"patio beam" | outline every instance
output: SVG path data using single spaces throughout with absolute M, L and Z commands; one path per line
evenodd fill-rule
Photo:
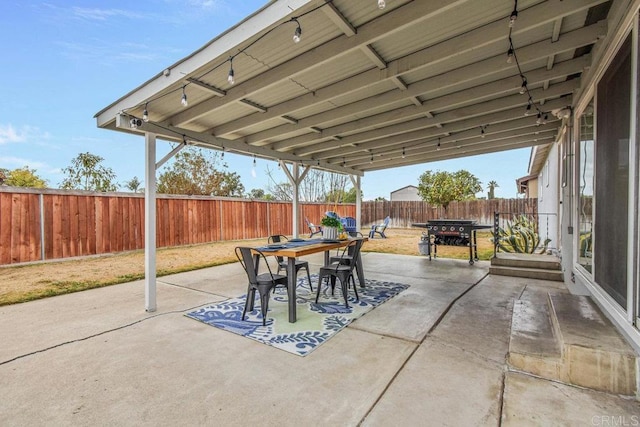
M 270 107 L 270 113 L 266 115 L 248 115 L 209 130 L 214 134 L 222 136 L 226 134 L 236 132 L 246 127 L 252 126 L 281 114 L 288 114 L 298 109 L 329 100 L 349 92 L 401 76 L 409 71 L 415 71 L 450 59 L 458 61 L 461 54 L 474 49 L 461 50 L 461 44 L 468 46 L 474 38 L 485 38 L 484 26 L 467 34 L 453 38 L 437 45 L 413 53 L 388 63 L 384 73 L 374 68 L 357 75 L 318 89 L 313 92 Z M 519 61 L 523 64 L 543 58 L 551 53 L 556 54 L 572 50 L 593 43 L 606 34 L 606 21 L 563 34 L 555 44 L 550 39 L 517 48 Z M 459 70 L 452 70 L 454 74 L 446 85 L 497 72 L 503 72 L 505 68 L 505 54 L 467 65 Z M 533 17 L 541 5 L 523 11 L 518 19 L 518 28 L 521 32 L 540 25 Z M 503 22 L 489 24 L 496 27 L 491 36 L 491 43 L 504 44 L 504 31 Z M 424 89 L 432 90 L 440 86 L 435 83 Z M 404 94 L 408 96 L 417 96 L 419 93 Z M 455 51 L 456 55 L 452 57 L 451 53 Z M 523 19 L 527 17 L 531 15 L 531 19 Z
M 363 152 L 357 156 L 351 156 L 346 163 L 349 167 L 356 167 L 363 165 L 371 164 L 370 160 L 372 155 L 377 157 L 374 162 L 386 161 L 390 158 L 399 156 L 404 151 L 406 158 L 414 155 L 421 154 L 426 150 L 437 150 L 437 142 L 441 144 L 440 148 L 443 149 L 449 144 L 454 142 L 464 147 L 470 146 L 474 144 L 482 144 L 488 146 L 510 138 L 518 138 L 529 135 L 539 135 L 549 132 L 557 132 L 560 124 L 558 120 L 542 125 L 535 125 L 535 117 L 530 126 L 516 129 L 511 129 L 501 132 L 487 133 L 482 136 L 477 128 L 472 131 L 468 131 L 437 139 L 431 138 L 423 140 L 408 147 L 404 146 L 386 150 Z M 473 132 L 472 136 L 469 135 Z
M 409 161 L 400 158 L 386 161 L 384 164 L 376 167 L 367 168 L 367 172 L 386 169 L 390 167 L 420 164 L 438 161 L 471 156 L 521 148 L 524 148 L 552 143 L 555 139 L 555 135 L 551 137 L 533 139 L 535 138 L 524 138 L 518 141 L 509 141 L 500 146 L 496 145 L 488 148 L 482 148 L 466 150 L 460 149 L 451 149 L 446 151 L 440 150 L 440 152 L 426 154 Z
M 396 33 L 414 24 L 425 21 L 448 11 L 457 6 L 464 4 L 471 0 L 431 0 L 427 2 L 411 2 L 381 16 L 359 27 L 356 34 L 352 36 L 343 35 L 303 53 L 292 59 L 269 69 L 258 76 L 239 83 L 227 91 L 227 96 L 220 98 L 211 98 L 175 115 L 167 120 L 163 124 L 172 123 L 177 126 L 188 123 L 240 99 L 248 97 L 253 93 L 264 89 L 309 69 L 311 64 L 315 67 L 325 66 L 328 62 L 391 34 Z M 570 2 L 575 0 L 564 0 Z
M 461 100 L 462 91 L 474 89 L 468 87 L 468 83 L 479 78 L 485 78 L 491 74 L 504 75 L 505 69 L 504 54 L 481 62 L 411 84 L 403 91 L 391 91 L 301 119 L 296 125 L 282 125 L 248 136 L 247 142 L 254 143 L 259 139 L 276 138 L 286 132 L 299 131 L 301 127 L 317 125 L 358 113 L 360 117 L 369 109 L 386 104 L 391 105 L 400 101 L 418 96 L 437 96 L 437 103 L 432 99 L 418 106 L 409 106 L 378 114 L 326 128 L 316 138 L 331 136 L 360 129 L 367 126 L 378 127 L 383 120 L 393 121 L 411 114 L 418 116 L 440 109 L 450 108 L 456 105 L 449 100 Z M 529 82 L 533 84 L 577 73 L 591 65 L 591 56 L 586 55 L 558 64 L 550 70 L 543 67 L 533 70 L 526 70 Z M 549 47 L 561 47 L 553 52 L 560 53 L 568 49 L 574 49 L 593 42 L 603 30 L 603 25 L 594 24 L 588 31 L 577 30 L 571 37 L 563 37 L 556 45 L 548 44 Z M 520 75 L 516 73 L 489 83 L 479 79 L 480 84 L 476 86 L 476 92 L 484 92 L 485 96 L 496 90 L 503 92 L 519 90 L 522 82 Z M 279 151 L 292 149 L 298 145 L 307 145 L 314 140 L 312 135 L 302 135 L 282 141 L 271 143 L 271 147 Z M 532 49 L 531 62 L 547 57 L 549 50 L 541 55 L 542 46 L 535 44 Z M 446 88 L 455 93 L 452 98 L 441 93 Z M 570 39 L 573 43 L 561 44 Z M 529 63 L 526 56 L 522 63 Z M 493 85 L 491 89 L 485 89 L 489 85 Z
M 193 144 L 207 148 L 224 149 L 229 152 L 233 152 L 246 155 L 255 155 L 259 157 L 274 160 L 285 160 L 293 163 L 310 164 L 315 164 L 318 168 L 332 171 L 343 174 L 350 174 L 361 175 L 362 172 L 350 169 L 320 161 L 311 157 L 302 157 L 287 153 L 279 153 L 265 147 L 257 147 L 248 145 L 241 140 L 230 140 L 218 138 L 208 134 L 168 125 L 159 125 L 150 121 L 146 122 L 140 121 L 140 123 L 135 129 L 131 127 L 130 120 L 135 117 L 124 113 L 116 115 L 116 127 L 118 128 L 141 133 L 146 132 L 150 132 L 170 141 L 180 142 L 184 138 L 192 140 Z
M 325 143 L 311 146 L 295 151 L 297 155 L 303 156 L 313 154 L 314 158 L 323 159 L 332 157 L 334 153 L 344 154 L 341 150 L 345 149 L 353 151 L 351 144 L 361 144 L 388 137 L 397 136 L 402 139 L 402 134 L 435 126 L 438 123 L 445 125 L 446 123 L 459 121 L 469 118 L 486 115 L 493 112 L 497 112 L 522 106 L 523 112 L 529 100 L 524 96 L 517 93 L 508 96 L 437 114 L 432 118 L 426 117 L 351 135 L 343 138 L 339 141 Z M 539 89 L 531 90 L 530 94 L 535 103 L 543 99 L 555 98 L 572 93 L 579 85 L 579 79 L 574 79 L 550 86 L 548 90 Z M 373 144 L 385 144 L 385 141 L 380 141 Z M 438 129 L 436 133 L 442 133 L 442 129 Z
M 332 154 L 324 160 L 328 162 L 334 161 L 338 164 L 338 159 L 359 152 L 393 146 L 400 147 L 404 145 L 408 147 L 418 144 L 425 139 L 431 137 L 445 136 L 448 133 L 452 134 L 478 127 L 482 125 L 512 121 L 522 118 L 521 112 L 512 110 L 500 111 L 489 114 L 476 116 L 459 122 L 455 122 L 446 125 L 441 129 L 435 128 L 421 129 L 387 138 L 367 142 L 354 146 L 339 148 L 326 155 Z M 548 108 L 552 110 L 563 108 L 571 104 L 571 97 L 564 97 L 547 102 Z

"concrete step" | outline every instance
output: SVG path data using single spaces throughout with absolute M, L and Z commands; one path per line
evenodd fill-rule
M 508 360 L 509 364 L 515 368 L 542 377 L 605 392 L 634 396 L 637 391 L 637 355 L 608 320 L 588 297 L 572 295 L 567 293 L 548 292 L 546 300 L 530 295 L 525 299 L 516 300 L 514 304 Z
M 635 395 L 637 388 L 637 355 L 616 329 L 589 297 L 576 295 L 549 293 L 550 312 L 555 331 L 562 346 L 564 368 L 563 373 L 566 382 L 597 390 L 627 395 Z
M 519 277 L 537 279 L 564 282 L 563 271 L 546 269 L 532 268 L 514 267 L 495 265 L 489 267 L 489 274 L 515 277 Z
M 561 270 L 561 265 L 560 261 L 557 257 L 548 255 L 534 254 L 497 253 L 497 256 L 491 259 L 491 265 L 512 267 L 527 268 L 550 270 Z
M 510 365 L 518 369 L 541 377 L 559 380 L 561 376 L 562 366 L 562 354 L 559 342 L 555 335 L 549 312 L 549 304 L 537 304 L 531 301 L 521 300 L 514 301 L 511 329 L 511 336 L 509 346 L 508 361 Z

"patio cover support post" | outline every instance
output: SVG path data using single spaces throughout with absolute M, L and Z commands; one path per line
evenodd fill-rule
M 351 178 L 352 183 L 356 190 L 356 230 L 361 230 L 361 204 L 362 200 L 361 185 L 361 177 L 359 176 L 350 175 L 350 180 Z
M 292 204 L 292 235 L 294 238 L 298 238 L 299 210 L 299 185 L 306 176 L 311 167 L 307 166 L 305 167 L 302 173 L 300 175 L 299 164 L 294 162 L 292 167 L 292 171 L 289 170 L 285 162 L 281 160 L 279 163 L 283 171 L 284 171 L 292 186 L 293 191 Z
M 145 131 L 145 262 L 145 310 L 148 312 L 153 312 L 157 310 L 156 295 L 156 166 L 155 162 L 156 158 L 156 135 Z

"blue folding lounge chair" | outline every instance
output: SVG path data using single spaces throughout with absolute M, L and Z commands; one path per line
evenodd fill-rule
M 375 236 L 375 234 L 379 234 L 382 238 L 386 238 L 387 237 L 384 233 L 390 221 L 390 217 L 388 215 L 384 220 L 382 224 L 376 225 L 372 225 L 371 229 L 369 233 L 369 238 L 373 239 Z

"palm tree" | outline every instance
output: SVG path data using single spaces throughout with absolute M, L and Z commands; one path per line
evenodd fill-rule
M 490 200 L 495 198 L 494 191 L 495 188 L 499 186 L 496 181 L 493 180 L 488 183 L 488 199 Z

